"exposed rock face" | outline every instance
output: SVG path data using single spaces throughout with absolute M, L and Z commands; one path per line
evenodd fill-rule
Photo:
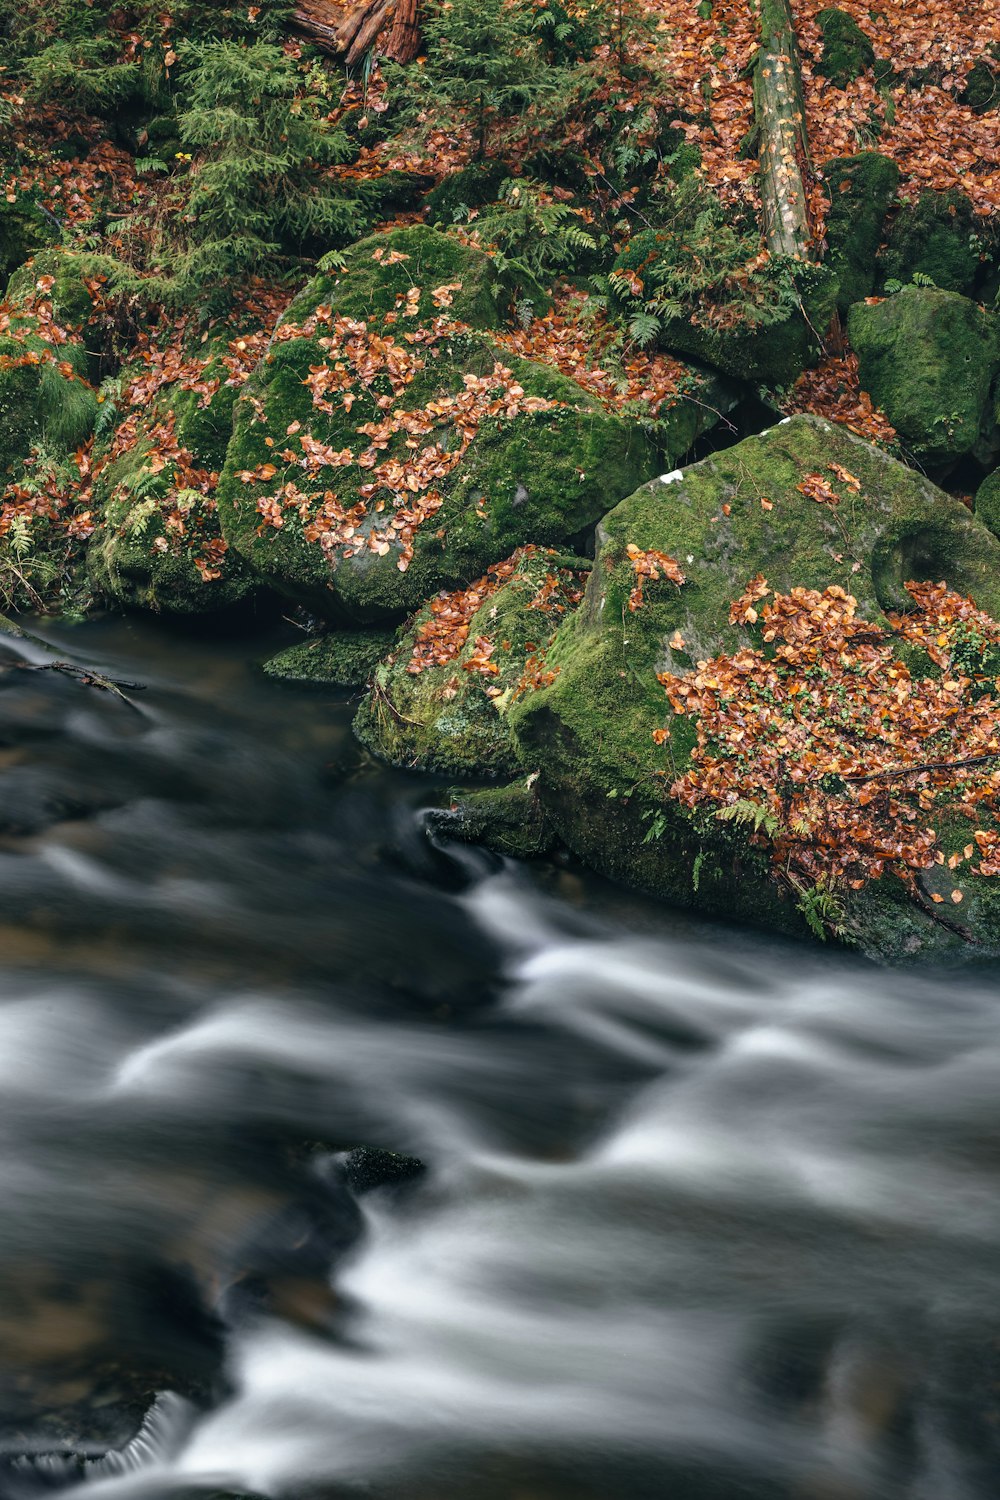
M 875 304 L 857 304 L 851 309 L 848 326 L 850 340 L 858 356 L 861 386 L 884 411 L 915 459 L 931 465 L 945 464 L 973 451 L 981 442 L 988 441 L 995 423 L 989 401 L 992 382 L 1000 366 L 1000 329 L 996 316 L 959 294 L 925 287 L 909 287 Z
M 611 512 L 601 524 L 597 561 L 580 608 L 559 629 L 545 661 L 553 679 L 513 705 L 510 716 L 524 772 L 538 771 L 542 806 L 568 846 L 603 873 L 676 902 L 789 930 L 803 930 L 803 914 L 776 878 L 765 841 L 708 813 L 692 813 L 669 790 L 691 764 L 696 720 L 672 714 L 657 673 L 682 674 L 718 655 L 751 648 L 753 630 L 730 622 L 730 605 L 759 574 L 775 593 L 837 587 L 856 598 L 859 617 L 887 629 L 886 612 L 912 606 L 905 581 L 942 578 L 996 616 L 1000 613 L 1000 543 L 957 502 L 887 455 L 818 417 L 797 417 L 674 475 L 646 484 Z M 908 899 L 901 881 L 888 877 L 844 894 L 843 931 L 871 952 L 894 957 L 964 946 L 964 938 Z M 995 880 L 968 877 L 962 919 L 989 950 L 1000 943 L 1000 888 Z M 948 855 L 969 841 L 973 824 L 959 816 L 943 837 Z M 928 874 L 932 902 L 951 875 Z M 667 562 L 674 562 L 684 582 L 673 581 Z

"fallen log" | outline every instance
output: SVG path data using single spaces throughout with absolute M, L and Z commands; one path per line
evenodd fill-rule
M 807 260 L 811 237 L 804 180 L 809 160 L 800 64 L 790 0 L 751 0 L 760 20 L 760 43 L 753 72 L 755 125 L 758 143 L 764 243 L 771 254 Z
M 355 66 L 376 42 L 380 33 L 392 20 L 392 28 L 380 54 L 400 63 L 408 63 L 416 57 L 420 45 L 419 0 L 366 0 L 347 11 L 335 0 L 298 0 L 290 24 L 321 50 L 333 56 L 345 55 L 347 66 Z

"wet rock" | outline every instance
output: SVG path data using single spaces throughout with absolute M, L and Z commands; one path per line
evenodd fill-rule
M 387 1186 L 396 1186 L 413 1180 L 423 1174 L 426 1169 L 424 1163 L 417 1158 L 387 1150 L 368 1146 L 360 1146 L 349 1152 L 343 1159 L 345 1178 L 352 1192 L 359 1196 L 375 1189 Z
M 916 202 L 902 205 L 890 226 L 880 268 L 885 278 L 908 284 L 915 278 L 924 278 L 936 288 L 969 296 L 973 294 L 982 270 L 981 253 L 988 248 L 981 234 L 982 225 L 966 195 L 954 189 L 944 193 L 924 192 Z
M 550 853 L 556 842 L 556 835 L 545 814 L 533 780 L 525 778 L 501 787 L 491 787 L 475 790 L 457 788 L 453 790 L 449 807 L 433 810 L 428 816 L 429 827 L 436 833 L 465 842 L 479 843 L 504 856 L 525 859 Z

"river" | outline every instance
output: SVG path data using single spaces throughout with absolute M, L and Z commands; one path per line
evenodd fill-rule
M 0 639 L 0 1495 L 16 1500 L 56 1490 L 115 1500 L 235 1493 L 308 1500 L 996 1500 L 1000 1467 L 1000 999 L 995 970 L 917 976 L 703 922 L 627 895 L 563 860 L 522 866 L 429 834 L 425 815 L 443 784 L 379 767 L 351 739 L 351 699 L 263 681 L 252 662 L 288 640 L 286 628 L 198 637 L 146 620 L 46 628 L 61 657 L 146 687 L 122 699 L 39 666 L 52 659 L 34 644 Z M 365 1160 L 392 1179 L 371 1186 Z

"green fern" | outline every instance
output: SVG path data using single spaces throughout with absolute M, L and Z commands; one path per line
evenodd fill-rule
M 741 799 L 717 810 L 714 815 L 718 821 L 751 827 L 754 833 L 763 832 L 767 837 L 772 839 L 782 831 L 782 823 L 766 806 L 747 799 Z
M 830 935 L 838 937 L 843 934 L 846 909 L 832 882 L 822 876 L 813 887 L 798 887 L 799 893 L 797 908 L 802 914 L 809 928 L 822 942 Z

